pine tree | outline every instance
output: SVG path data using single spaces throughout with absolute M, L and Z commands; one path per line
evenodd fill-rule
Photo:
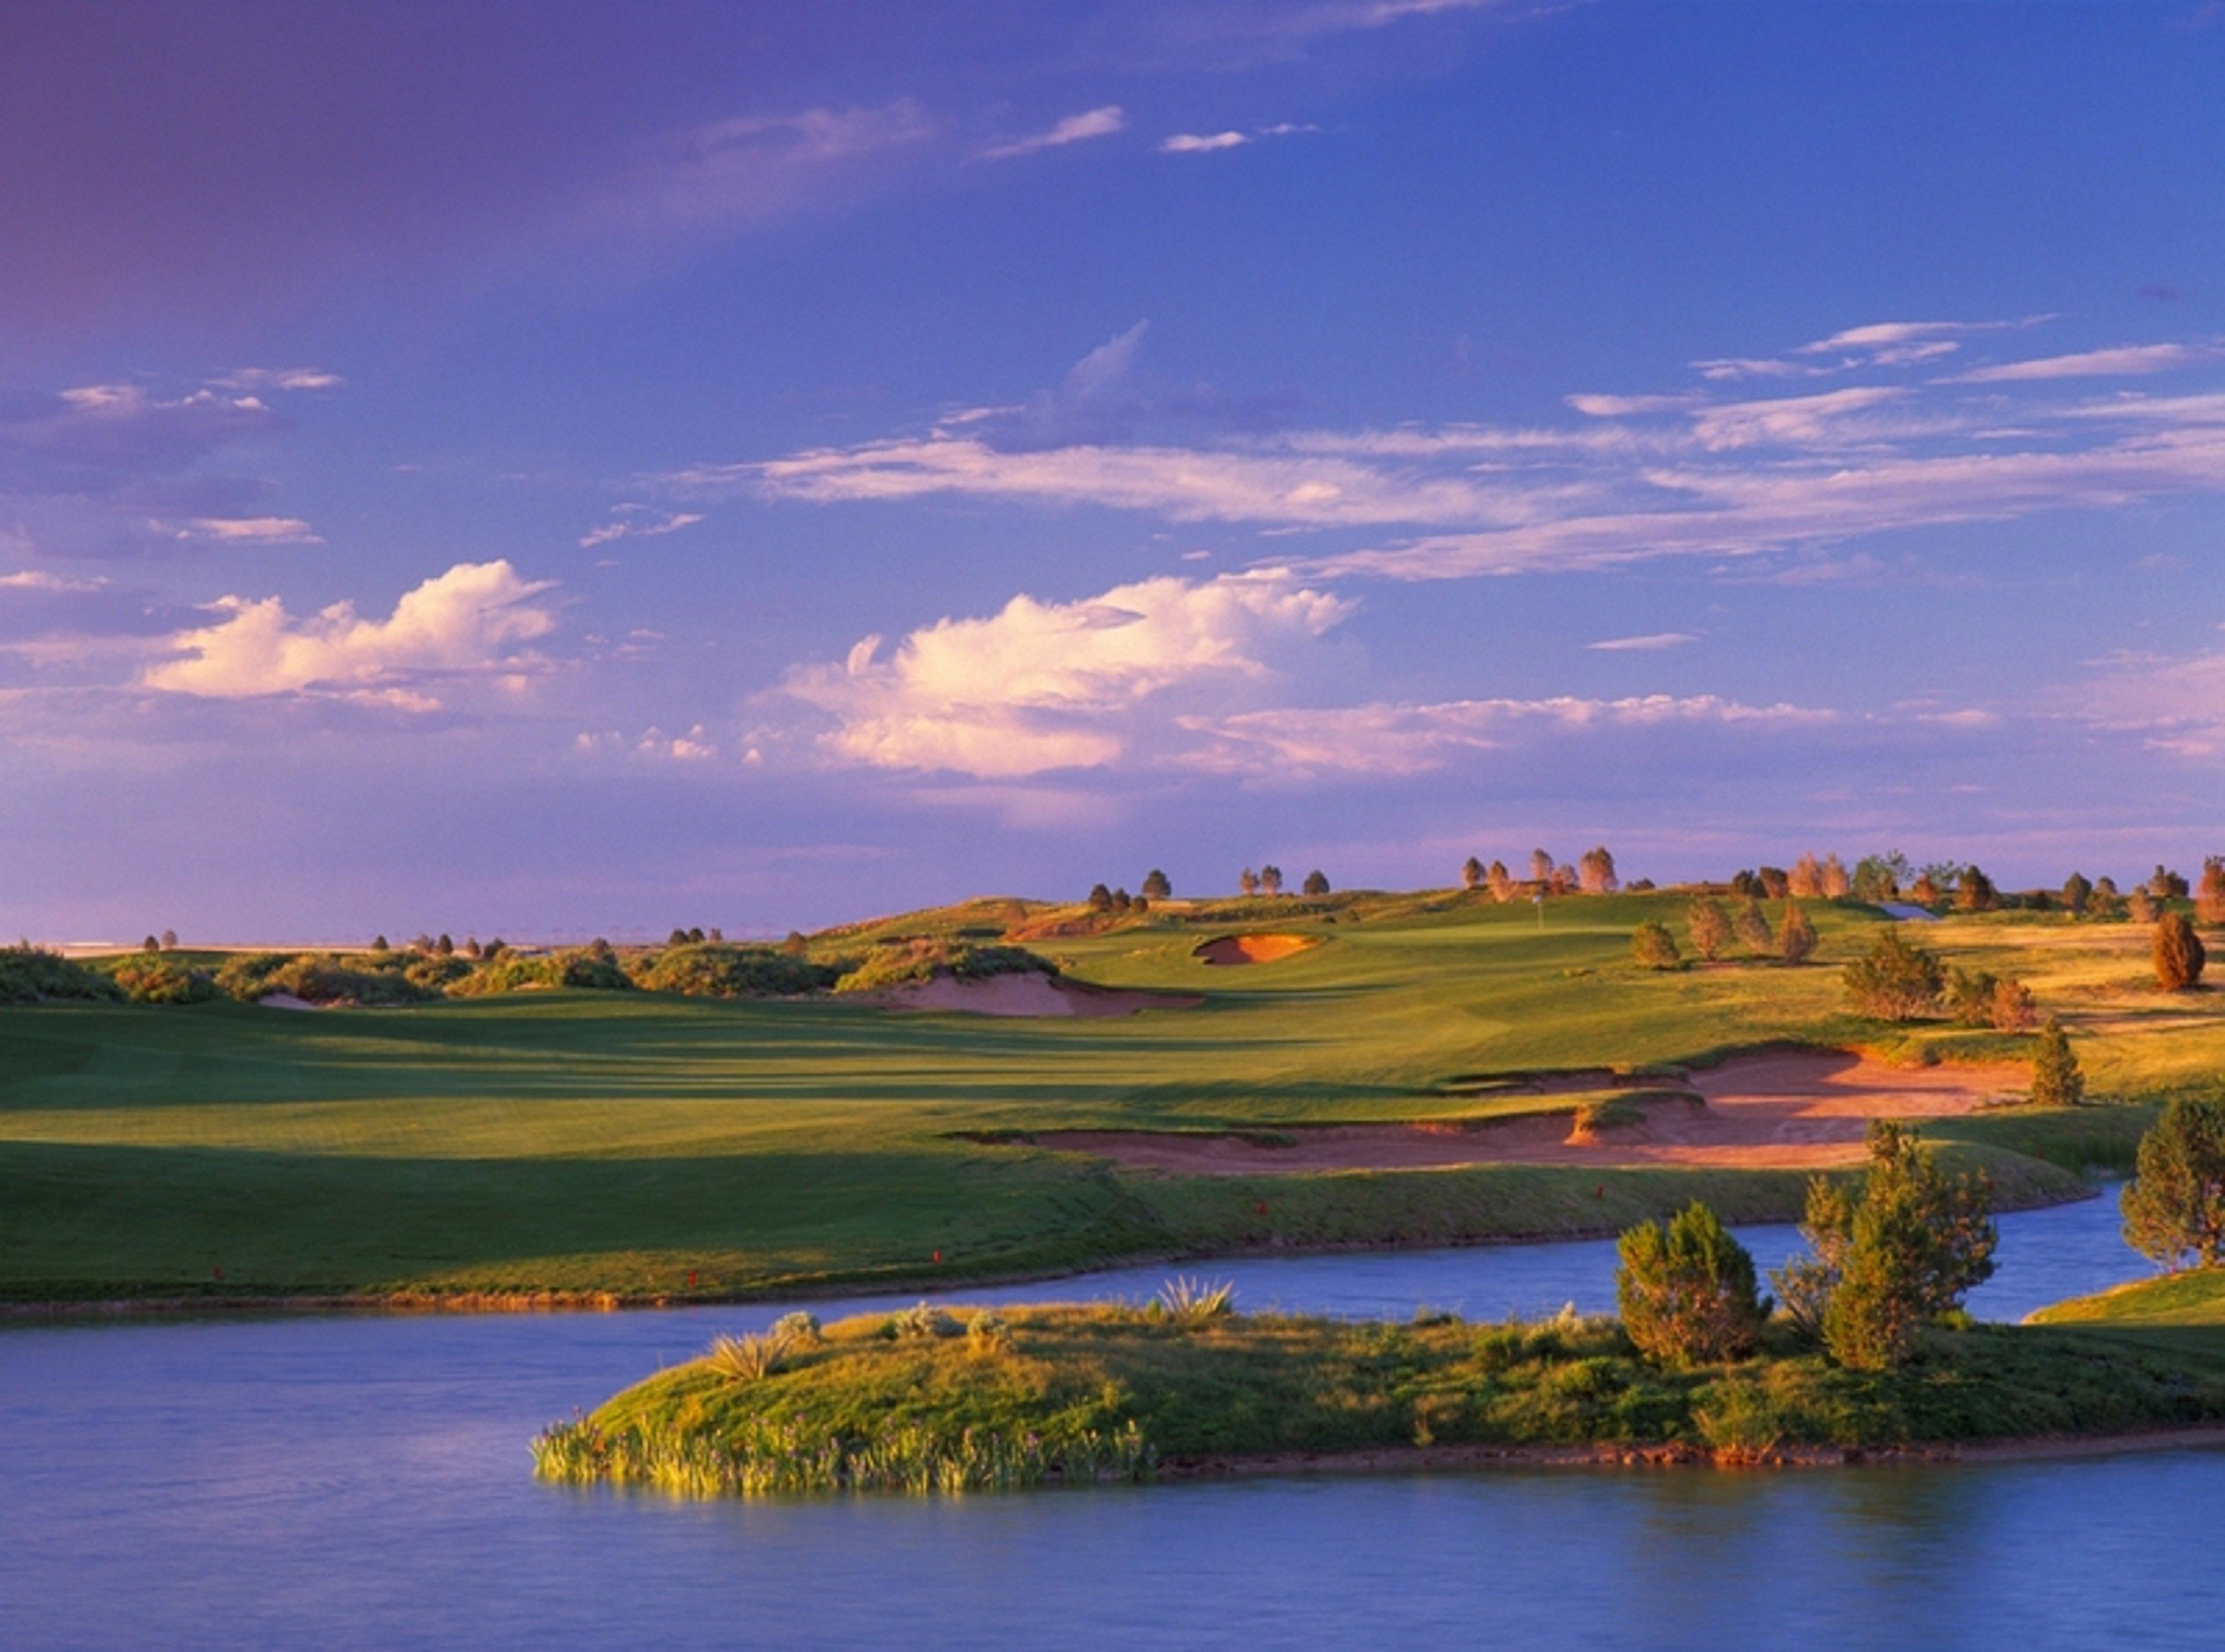
M 1792 965 L 1803 963 L 1814 952 L 1817 944 L 1816 934 L 1803 908 L 1796 902 L 1788 901 L 1784 916 L 1778 938 L 1778 953 L 1784 962 Z
M 1152 901 L 1161 901 L 1170 898 L 1172 893 L 1170 882 L 1163 871 L 1155 868 L 1148 872 L 1141 885 L 1141 895 Z
M 2041 1034 L 2035 1055 L 2030 1098 L 2032 1104 L 2042 1106 L 2074 1106 L 2082 1102 L 2085 1092 L 2082 1069 L 2059 1019 L 2051 1018 Z
M 2152 962 L 2160 986 L 2166 991 L 2188 991 L 2198 984 L 2206 964 L 2206 949 L 2192 925 L 2182 913 L 2166 912 L 2156 922 L 2152 947 Z
M 1461 874 L 1462 888 L 1470 890 L 1475 889 L 1483 884 L 1487 873 L 1485 866 L 1476 857 L 1471 856 L 1463 864 Z
M 1686 921 L 1687 930 L 1695 951 L 1702 960 L 1714 961 L 1720 958 L 1732 939 L 1730 921 L 1719 903 L 1712 899 L 1702 898 L 1693 902 L 1688 910 Z

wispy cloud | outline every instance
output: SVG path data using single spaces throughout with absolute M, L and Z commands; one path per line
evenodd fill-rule
M 1687 644 L 1698 640 L 1695 634 L 1671 631 L 1639 635 L 1595 641 L 1584 646 L 1593 651 L 1616 652 L 1658 651 Z
M 172 537 L 179 541 L 203 541 L 238 544 L 321 544 L 325 542 L 305 520 L 290 517 L 264 516 L 244 518 L 195 518 L 173 529 Z
M 100 577 L 86 578 L 60 575 L 46 570 L 30 569 L 0 574 L 0 589 L 32 592 L 48 594 L 73 594 L 96 592 L 105 588 L 110 582 Z
M 916 99 L 900 98 L 883 105 L 839 107 L 824 105 L 776 114 L 751 114 L 708 122 L 668 135 L 643 151 L 631 164 L 591 191 L 578 209 L 586 230 L 721 229 L 824 203 L 843 187 L 853 187 L 913 156 L 941 134 L 941 124 Z
M 443 678 L 522 672 L 531 663 L 517 654 L 517 646 L 546 635 L 555 627 L 552 612 L 530 599 L 551 588 L 549 582 L 525 580 L 505 561 L 457 565 L 403 594 L 387 619 L 364 618 L 346 601 L 297 619 L 276 596 L 254 601 L 229 596 L 209 606 L 221 617 L 210 625 L 183 631 L 168 639 L 165 651 L 174 656 L 147 668 L 141 680 L 149 688 L 206 698 L 231 699 L 309 693 L 376 698 L 406 710 L 432 710 L 441 704 L 426 687 Z
M 213 387 L 245 391 L 308 391 L 336 388 L 345 383 L 339 375 L 323 370 L 306 368 L 275 369 L 250 367 L 239 369 L 210 382 Z
M 1318 131 L 1318 127 L 1309 123 L 1284 122 L 1245 130 L 1231 129 L 1210 133 L 1177 133 L 1163 139 L 1157 147 L 1161 153 L 1174 155 L 1197 155 L 1220 152 L 1262 140 Z
M 2219 353 L 2215 348 L 2174 342 L 2088 351 L 1982 367 L 1956 375 L 1943 383 L 1975 384 L 2045 381 L 2078 377 L 2139 376 L 2216 360 Z
M 667 512 L 643 503 L 627 503 L 612 507 L 612 520 L 589 530 L 577 541 L 582 548 L 591 548 L 621 539 L 660 536 L 675 533 L 701 522 L 704 518 L 700 513 Z
M 986 147 L 980 153 L 984 159 L 1011 158 L 1119 133 L 1127 127 L 1125 114 L 1119 105 L 1106 105 L 1063 118 L 1047 130 Z

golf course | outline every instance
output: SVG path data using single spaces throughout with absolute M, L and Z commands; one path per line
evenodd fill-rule
M 2059 1018 L 2083 1073 L 2086 1105 L 2025 1104 L 2036 1033 L 1854 1014 L 1841 975 L 1894 920 L 1854 900 L 1804 902 L 1817 944 L 1803 963 L 1739 951 L 1659 969 L 1633 961 L 1632 931 L 1651 918 L 1682 932 L 1691 890 L 1512 901 L 1455 889 L 1157 904 L 1117 915 L 1028 901 L 978 901 L 791 940 L 812 961 L 892 946 L 1024 946 L 1050 970 L 773 998 L 554 987 L 307 1012 L 255 1003 L 38 1002 L 0 1009 L 0 1297 L 28 1312 L 98 1304 L 339 1302 L 474 1307 L 702 1301 L 1041 1276 L 1123 1261 L 1604 1235 L 1702 1199 L 1731 1221 L 1797 1218 L 1810 1174 L 1851 1164 L 1869 1118 L 1906 1117 L 1952 1168 L 1985 1171 L 1999 1209 L 2086 1197 L 2091 1170 L 2124 1172 L 2161 1102 L 2212 1091 L 2225 1064 L 2225 997 L 2156 990 L 2145 925 L 2019 908 L 1900 925 L 1949 965 L 2023 981 L 2042 1016 Z M 222 954 L 183 953 L 182 966 L 220 970 Z

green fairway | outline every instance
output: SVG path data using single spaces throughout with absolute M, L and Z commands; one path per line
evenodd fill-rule
M 1647 915 L 1681 928 L 1682 897 L 1633 896 L 1554 901 L 1544 912 L 1443 893 L 1252 904 L 1254 927 L 1321 936 L 1322 943 L 1275 964 L 1209 968 L 1191 950 L 1240 926 L 1177 908 L 1104 934 L 1027 942 L 1093 984 L 1203 993 L 1201 1007 L 1100 1019 L 1016 1020 L 894 1013 L 840 997 L 754 1003 L 627 992 L 530 992 L 377 1010 L 290 1013 L 225 1002 L 178 1007 L 58 1003 L 0 1010 L 0 1295 L 17 1299 L 192 1294 L 593 1292 L 672 1296 L 1055 1269 L 1131 1256 L 1279 1245 L 1433 1242 L 1605 1231 L 1702 1196 L 1734 1218 L 1796 1214 L 1803 1177 L 1790 1172 L 1498 1168 L 1196 1180 L 1123 1173 L 1084 1156 L 964 1138 L 967 1134 L 1079 1126 L 1218 1127 L 1461 1117 L 1538 1101 L 1478 1094 L 1477 1076 L 1518 1070 L 1677 1062 L 1772 1038 L 1867 1046 L 1904 1060 L 2020 1057 L 2028 1040 L 1936 1025 L 1890 1029 L 1844 1016 L 1836 971 L 1881 921 L 1864 908 L 1812 905 L 1822 948 L 1807 967 L 1738 964 L 1656 974 L 1630 962 L 1630 930 Z M 2225 1064 L 2225 994 L 2163 996 L 2143 985 L 2145 930 L 2004 914 L 1927 926 L 1923 938 L 1953 960 L 2019 974 L 2072 1029 L 2095 1098 L 2144 1103 L 2210 1082 Z M 2078 1162 L 2125 1163 L 2146 1108 L 2013 1111 L 1940 1123 L 1957 1155 L 1986 1161 L 2011 1198 L 2061 1197 Z M 986 902 L 853 934 L 977 933 L 1014 908 Z

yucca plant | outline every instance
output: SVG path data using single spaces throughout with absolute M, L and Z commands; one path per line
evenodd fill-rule
M 778 1373 L 786 1367 L 791 1346 L 790 1339 L 769 1332 L 762 1335 L 720 1336 L 714 1339 L 707 1355 L 709 1364 L 721 1374 L 735 1381 L 758 1381 Z
M 1201 1321 L 1227 1315 L 1233 1311 L 1235 1288 L 1232 1280 L 1212 1282 L 1195 1277 L 1178 1275 L 1164 1282 L 1156 1298 L 1170 1316 L 1182 1320 Z

